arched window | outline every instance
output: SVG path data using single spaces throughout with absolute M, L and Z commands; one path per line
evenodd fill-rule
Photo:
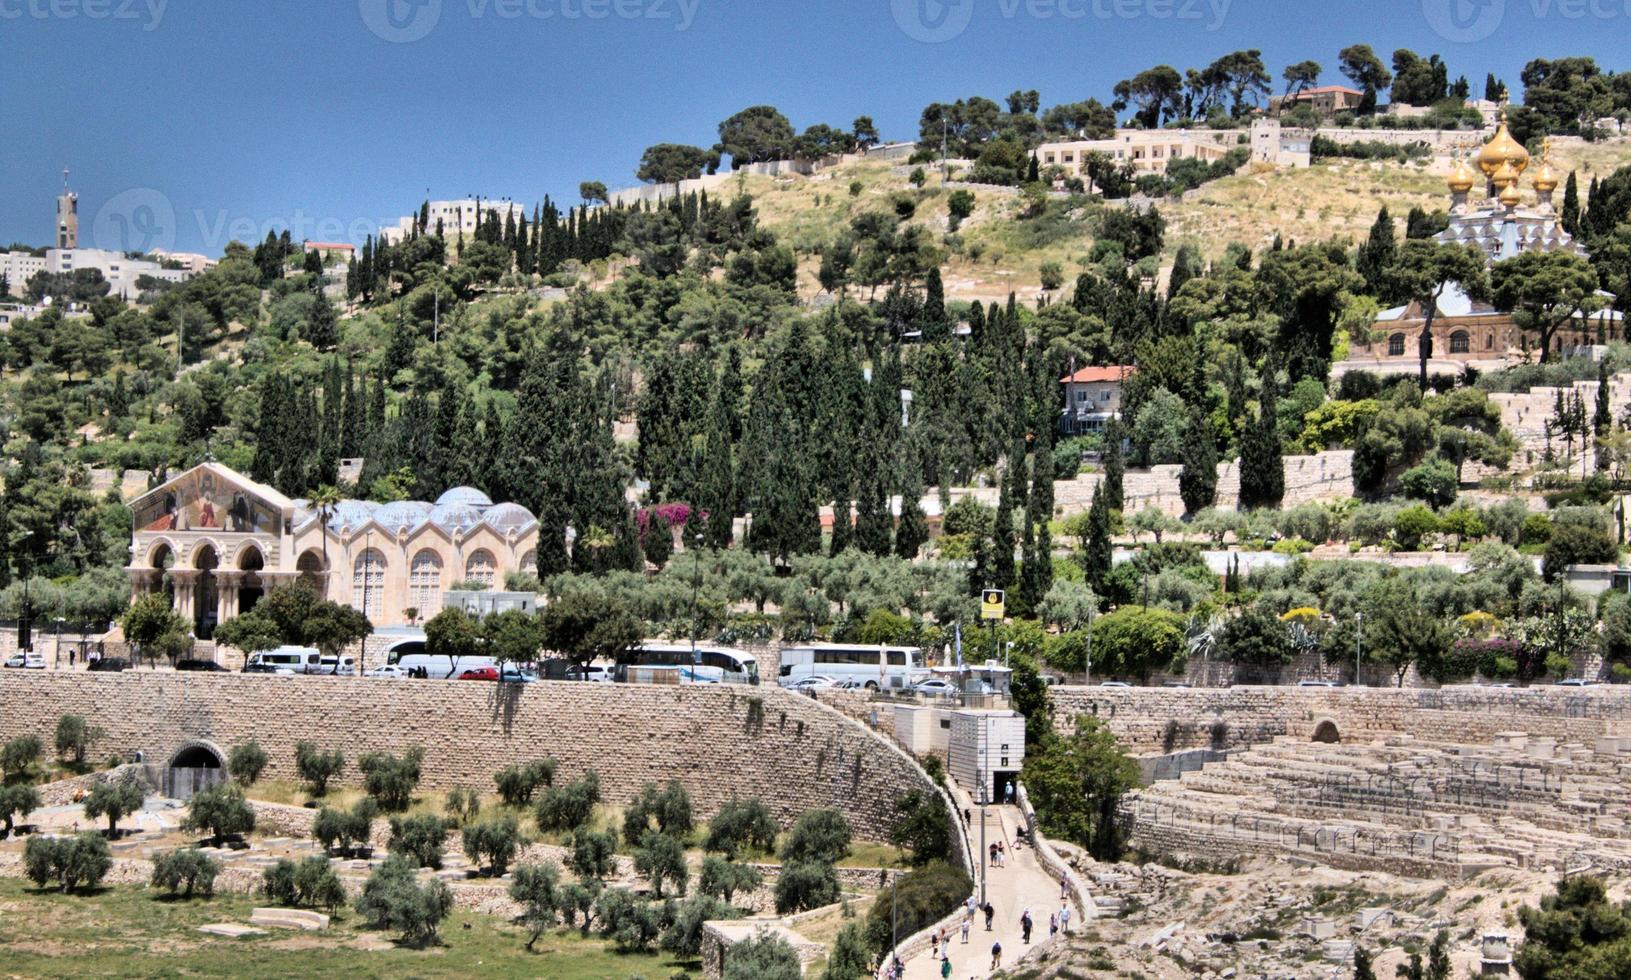
M 1464 331 L 1456 331 L 1450 335 L 1450 348 L 1452 354 L 1465 354 L 1470 352 L 1470 339 L 1468 334 Z
M 1405 353 L 1405 336 L 1401 333 L 1397 333 L 1390 336 L 1388 342 L 1388 352 L 1389 356 L 1403 356 Z
M 488 588 L 492 588 L 497 578 L 497 568 L 495 560 L 491 553 L 484 549 L 474 552 L 468 559 L 464 577 L 466 581 L 481 582 Z
M 310 550 L 303 553 L 297 561 L 296 569 L 301 580 L 307 583 L 319 597 L 328 597 L 328 577 L 322 556 L 316 550 Z
M 1486 350 L 1494 350 L 1495 339 L 1493 333 L 1486 335 Z
M 383 615 L 385 560 L 381 552 L 371 548 L 364 551 L 356 560 L 354 567 L 352 597 L 352 604 L 366 616 Z
M 433 551 L 425 549 L 414 556 L 410 569 L 409 604 L 417 609 L 422 618 L 429 618 L 439 611 L 441 604 L 443 564 L 439 556 Z
M 538 572 L 537 561 L 537 553 L 535 549 L 526 552 L 522 557 L 520 564 L 520 572 L 525 575 L 536 577 Z

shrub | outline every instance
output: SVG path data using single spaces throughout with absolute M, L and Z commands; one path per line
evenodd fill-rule
M 189 802 L 189 813 L 183 824 L 184 829 L 191 831 L 208 831 L 216 842 L 230 836 L 247 834 L 255 825 L 255 814 L 245 799 L 242 789 L 234 785 L 220 784 L 195 794 Z
M 269 762 L 269 755 L 254 739 L 234 746 L 229 754 L 228 763 L 228 771 L 234 780 L 245 785 L 253 785 L 261 776 Z
M 530 804 L 537 789 L 552 786 L 557 764 L 552 757 L 519 764 L 512 764 L 495 775 L 495 782 L 502 801 L 509 806 L 524 806 Z
M 661 934 L 660 945 L 663 950 L 683 957 L 694 958 L 700 955 L 703 935 L 703 926 L 708 921 L 740 918 L 740 913 L 726 902 L 704 894 L 698 894 L 675 905 L 672 914 L 672 920 Z
M 1439 530 L 1439 519 L 1427 506 L 1418 504 L 1399 511 L 1394 520 L 1394 539 L 1401 549 L 1407 551 L 1416 551 L 1427 535 L 1435 533 Z
M 777 913 L 783 915 L 826 906 L 837 901 L 841 892 L 836 872 L 831 864 L 810 860 L 785 862 L 774 889 L 774 900 Z
M 463 835 L 463 844 L 466 855 L 480 866 L 485 874 L 492 877 L 502 877 L 522 844 L 518 821 L 512 816 L 502 816 L 465 828 Z
M 889 835 L 890 842 L 910 852 L 912 863 L 917 866 L 944 859 L 951 852 L 953 829 L 944 804 L 938 793 L 913 790 L 896 802 L 896 818 Z
M 372 928 L 397 932 L 407 944 L 423 946 L 435 940 L 440 923 L 453 909 L 453 896 L 446 883 L 438 879 L 431 879 L 423 885 L 418 884 L 414 863 L 398 854 L 388 858 L 371 875 L 355 905 L 358 912 Z
M 406 810 L 412 803 L 412 795 L 421 778 L 424 750 L 420 746 L 409 749 L 401 759 L 388 753 L 374 752 L 366 753 L 359 759 L 358 766 L 364 776 L 364 789 L 386 813 L 398 813 Z
M 663 896 L 663 884 L 671 881 L 679 894 L 684 895 L 688 879 L 688 874 L 683 845 L 671 835 L 657 831 L 648 830 L 641 839 L 634 856 L 634 865 L 636 873 L 646 878 L 652 885 L 654 897 L 660 900 Z
M 481 802 L 474 790 L 457 788 L 448 793 L 445 808 L 449 819 L 452 825 L 461 827 L 473 821 L 480 811 Z
M 568 867 L 581 879 L 604 880 L 616 870 L 615 858 L 616 838 L 611 832 L 596 832 L 580 829 L 573 833 L 570 842 L 571 852 L 568 858 Z
M 414 860 L 419 867 L 438 869 L 442 867 L 443 849 L 449 826 L 443 819 L 432 814 L 420 814 L 412 817 L 394 817 L 390 819 L 391 834 L 387 849 L 394 854 L 403 854 Z
M 849 854 L 852 832 L 848 821 L 841 813 L 831 809 L 818 809 L 804 812 L 795 824 L 782 849 L 781 856 L 784 862 L 815 862 L 835 864 Z
M 601 934 L 612 939 L 619 952 L 637 952 L 649 949 L 659 936 L 663 928 L 662 906 L 642 900 L 628 889 L 616 888 L 602 891 L 595 903 L 595 912 Z
M 4 833 L 0 835 L 0 839 L 8 838 L 15 828 L 15 820 L 20 817 L 24 817 L 40 806 L 40 798 L 38 792 L 32 787 L 24 785 L 0 786 L 0 820 L 4 821 Z
M 593 879 L 582 882 L 576 882 L 560 886 L 557 890 L 556 908 L 564 925 L 570 928 L 581 918 L 580 931 L 586 937 L 594 922 L 594 909 L 603 886 L 600 881 Z
M 315 744 L 307 741 L 297 742 L 295 758 L 297 772 L 300 778 L 308 784 L 314 796 L 322 796 L 326 794 L 329 781 L 340 773 L 344 766 L 344 755 L 339 749 L 324 754 Z
M 867 974 L 871 957 L 866 947 L 864 924 L 858 921 L 849 921 L 841 928 L 831 949 L 826 969 L 820 980 L 850 980 Z
M 778 830 L 776 822 L 763 802 L 755 798 L 743 801 L 733 799 L 725 804 L 709 822 L 709 831 L 704 842 L 704 850 L 725 854 L 727 858 L 734 859 L 747 850 L 769 853 L 773 850 Z
M 923 867 L 895 880 L 875 901 L 866 919 L 864 928 L 868 948 L 878 956 L 889 949 L 897 926 L 899 935 L 908 936 L 926 928 L 947 915 L 966 899 L 973 887 L 969 877 L 961 868 L 942 862 Z M 892 921 L 892 916 L 898 916 L 898 921 Z
M 1401 487 L 1408 498 L 1422 501 L 1438 510 L 1453 504 L 1459 491 L 1459 480 L 1455 467 L 1443 459 L 1432 459 L 1406 471 L 1401 478 Z
M 371 799 L 363 799 L 350 811 L 326 807 L 321 809 L 313 824 L 313 835 L 326 849 L 349 855 L 357 853 L 359 845 L 367 844 L 371 835 L 372 822 L 377 813 L 377 808 Z
M 600 802 L 599 779 L 596 771 L 590 770 L 581 778 L 571 783 L 547 789 L 538 802 L 535 813 L 537 823 L 541 831 L 570 831 L 582 826 L 590 819 L 595 805 Z
M 43 888 L 54 881 L 62 892 L 70 893 L 82 888 L 96 888 L 113 863 L 107 842 L 100 834 L 88 832 L 69 838 L 30 837 L 24 849 L 24 868 L 26 876 Z
M 530 951 L 544 932 L 554 925 L 557 918 L 559 871 L 554 864 L 524 864 L 516 867 L 508 896 L 524 908 L 519 920 L 533 931 L 524 947 Z
M 117 783 L 101 782 L 94 787 L 84 803 L 84 813 L 93 820 L 106 815 L 109 822 L 109 836 L 115 835 L 118 820 L 140 809 L 146 798 L 145 789 L 133 782 Z
M 193 897 L 195 890 L 205 896 L 212 895 L 214 882 L 221 869 L 220 863 L 195 848 L 181 848 L 164 853 L 155 858 L 151 886 L 164 888 L 173 896 L 179 889 L 185 899 Z
M 760 871 L 748 865 L 736 863 L 716 855 L 710 855 L 704 858 L 699 874 L 699 892 L 704 895 L 714 896 L 728 903 L 732 902 L 735 894 L 740 891 L 751 891 L 761 886 L 763 879 Z
M 688 837 L 694 827 L 690 799 L 686 789 L 675 779 L 661 790 L 654 783 L 647 783 L 625 811 L 623 833 L 625 840 L 638 841 L 650 827 L 654 819 L 658 830 L 681 839 Z
M 26 774 L 28 769 L 39 759 L 42 750 L 40 739 L 32 735 L 16 736 L 8 741 L 0 749 L 0 774 L 9 779 Z
M 66 714 L 59 717 L 53 737 L 58 758 L 64 762 L 77 765 L 83 763 L 91 743 L 106 735 L 101 729 L 88 726 L 82 716 Z
M 722 980 L 800 980 L 802 974 L 797 952 L 784 940 L 774 935 L 760 935 L 733 946 L 722 975 Z
M 304 859 L 297 864 L 289 859 L 279 859 L 277 863 L 263 872 L 263 890 L 269 899 L 280 905 L 295 907 L 310 907 L 334 910 L 346 900 L 343 885 L 325 857 L 313 856 Z

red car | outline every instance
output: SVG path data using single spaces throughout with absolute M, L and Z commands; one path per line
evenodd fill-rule
M 487 681 L 496 682 L 500 679 L 497 667 L 482 667 L 465 670 L 459 676 L 459 680 Z

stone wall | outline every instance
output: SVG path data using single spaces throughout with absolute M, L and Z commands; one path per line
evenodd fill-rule
M 400 752 L 419 744 L 426 749 L 423 785 L 428 789 L 491 788 L 493 773 L 510 762 L 553 755 L 565 780 L 593 767 L 608 803 L 626 803 L 646 782 L 682 781 L 702 819 L 732 798 L 760 797 L 785 825 L 809 808 L 834 807 L 845 813 L 863 838 L 881 837 L 902 791 L 931 788 L 921 770 L 898 748 L 827 706 L 771 687 L 748 689 L 554 683 L 507 685 L 228 674 L 16 672 L 0 675 L 0 740 L 31 732 L 49 743 L 58 716 L 77 713 L 108 733 L 96 751 L 142 752 L 146 762 L 166 763 L 181 747 L 202 742 L 224 754 L 235 743 L 256 738 L 271 756 L 266 778 L 294 780 L 293 749 L 300 739 L 345 752 L 348 764 L 340 782 L 356 779 L 355 759 L 368 750 Z
M 1333 722 L 1342 741 L 1364 741 L 1404 732 L 1426 740 L 1467 743 L 1492 741 L 1497 733 L 1515 731 L 1588 744 L 1598 737 L 1631 732 L 1631 691 L 1617 688 L 1575 689 L 1541 688 L 1514 689 L 1474 688 L 1419 689 L 1238 687 L 1226 689 L 1093 688 L 1064 686 L 1052 689 L 1055 725 L 1062 732 L 1073 731 L 1078 715 L 1093 715 L 1104 721 L 1131 755 L 1152 755 L 1192 749 L 1237 749 L 1287 735 L 1311 740 L 1322 722 Z

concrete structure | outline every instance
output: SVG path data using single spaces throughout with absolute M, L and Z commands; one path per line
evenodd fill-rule
M 1086 165 L 1092 153 L 1102 154 L 1118 165 L 1129 164 L 1136 175 L 1164 174 L 1170 162 L 1177 159 L 1194 158 L 1209 162 L 1223 159 L 1237 143 L 1224 137 L 1238 135 L 1223 131 L 1204 135 L 1186 130 L 1159 130 L 1120 130 L 1113 139 L 1064 141 L 1043 143 L 1034 152 L 1041 168 L 1060 167 L 1067 176 L 1086 178 Z
M 51 249 L 46 252 L 47 271 L 54 274 L 67 274 L 80 269 L 97 269 L 109 285 L 109 294 L 134 299 L 141 291 L 138 281 L 144 277 L 176 283 L 184 282 L 194 274 L 184 269 L 170 269 L 158 262 L 141 259 L 132 259 L 120 251 L 76 248 L 72 249 Z
M 450 242 L 456 241 L 460 236 L 471 237 L 489 212 L 497 211 L 502 219 L 507 215 L 517 219 L 527 213 L 524 206 L 508 198 L 493 200 L 470 198 L 461 200 L 429 201 L 426 234 L 434 234 L 440 222 L 444 238 Z M 381 228 L 380 237 L 389 244 L 396 244 L 414 235 L 421 215 L 417 213 L 399 218 L 397 226 Z
M 199 253 L 173 252 L 161 249 L 154 249 L 149 254 L 162 263 L 172 265 L 195 275 L 214 267 L 218 264 L 218 260 Z
M 305 580 L 320 594 L 356 608 L 377 625 L 407 623 L 409 609 L 429 615 L 443 607 L 444 595 L 454 584 L 475 580 L 500 588 L 508 572 L 536 573 L 539 524 L 530 512 L 514 504 L 496 504 L 474 488 L 454 488 L 434 503 L 342 501 L 326 517 L 306 501 L 292 500 L 219 464 L 205 462 L 133 500 L 134 530 L 129 572 L 134 595 L 162 589 L 180 612 L 195 624 L 196 635 L 207 640 L 216 624 L 252 607 L 270 587 Z
M 1061 417 L 1061 430 L 1067 437 L 1102 431 L 1111 419 L 1119 418 L 1122 386 L 1137 370 L 1131 366 L 1085 367 L 1059 380 L 1065 388 L 1066 407 Z
M 948 746 L 947 772 L 979 801 L 982 787 L 986 801 L 997 802 L 1004 800 L 1006 788 L 1016 782 L 1025 757 L 1025 717 L 1017 712 L 1005 710 L 958 710 L 951 712 Z
M 355 246 L 348 243 L 318 242 L 308 240 L 302 242 L 302 253 L 316 252 L 326 264 L 330 260 L 341 262 L 348 262 L 355 257 L 356 250 Z
M 68 186 L 69 171 L 63 170 L 64 181 L 63 192 L 56 200 L 55 243 L 57 249 L 76 249 L 78 240 L 78 229 L 77 194 L 71 191 Z
M 0 275 L 4 275 L 9 285 L 9 290 L 13 296 L 22 296 L 23 288 L 36 274 L 48 271 L 48 263 L 45 255 L 35 255 L 31 252 L 21 251 L 9 251 L 0 254 Z
M 1303 89 L 1289 95 L 1270 98 L 1269 113 L 1276 115 L 1289 108 L 1306 105 L 1328 118 L 1338 112 L 1356 110 L 1363 99 L 1363 92 L 1346 86 L 1329 85 Z

